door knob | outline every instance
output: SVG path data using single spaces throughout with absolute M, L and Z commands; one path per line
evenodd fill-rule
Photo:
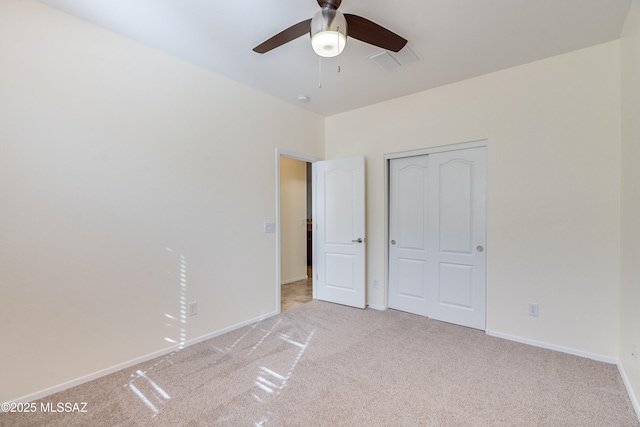
M 395 240 L 391 240 L 391 244 L 394 245 L 396 244 L 396 241 Z
M 359 238 L 355 240 L 352 240 L 352 242 L 357 243 L 362 243 L 363 241 L 363 239 L 361 238 Z
M 477 249 L 478 252 L 483 252 L 484 248 L 482 247 L 484 246 L 478 245 L 476 249 Z

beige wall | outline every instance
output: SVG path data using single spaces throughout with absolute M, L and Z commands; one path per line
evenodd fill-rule
M 640 240 L 640 66 L 640 0 L 634 0 L 626 22 L 621 40 L 622 102 L 622 175 L 621 234 L 622 238 L 621 251 L 621 322 L 620 361 L 629 385 L 635 396 L 636 411 L 640 418 L 640 408 L 638 399 L 640 395 L 640 355 L 635 361 L 631 355 L 633 342 L 637 344 L 637 348 L 640 353 L 640 248 L 638 244 Z
M 488 217 L 487 328 L 493 333 L 542 343 L 605 359 L 617 359 L 619 342 L 619 275 L 620 71 L 619 45 L 616 41 L 326 118 L 326 159 L 365 154 L 367 161 L 368 304 L 386 305 L 386 286 L 372 287 L 374 278 L 386 284 L 384 250 L 384 154 L 484 139 L 488 141 Z M 527 315 L 527 302 L 540 303 L 540 316 L 536 318 Z
M 18 398 L 174 346 L 169 340 L 181 343 L 277 311 L 275 234 L 263 234 L 263 222 L 276 220 L 275 148 L 321 157 L 323 153 L 324 122 L 322 118 L 31 1 L 3 0 L 0 4 L 0 329 L 3 343 L 0 353 L 0 402 Z M 180 324 L 181 297 L 198 302 L 198 315 Z
M 306 170 L 306 162 L 285 157 L 280 158 L 280 206 L 281 260 L 281 282 L 286 283 L 307 278 L 307 260 L 306 193 L 307 189 Z

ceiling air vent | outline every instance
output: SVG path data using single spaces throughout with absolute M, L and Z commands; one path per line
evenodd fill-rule
M 414 50 L 407 44 L 403 49 L 398 52 L 392 52 L 387 50 L 383 50 L 367 56 L 387 71 L 391 71 L 420 60 Z

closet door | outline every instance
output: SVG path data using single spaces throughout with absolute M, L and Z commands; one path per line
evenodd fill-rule
M 486 288 L 486 147 L 431 154 L 429 163 L 430 171 L 429 216 L 429 253 L 431 258 L 429 280 L 429 317 L 461 325 L 485 330 Z
M 390 188 L 389 197 L 389 234 L 390 238 L 388 243 L 389 265 L 389 307 L 396 309 L 426 316 L 428 315 L 427 297 L 428 293 L 428 240 L 428 194 L 429 180 L 428 155 L 418 156 L 390 160 L 389 181 Z
M 472 148 L 390 160 L 389 173 L 389 307 L 448 322 L 485 330 L 486 282 L 486 147 Z

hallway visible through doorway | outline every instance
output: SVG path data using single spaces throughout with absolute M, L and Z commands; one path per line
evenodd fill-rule
M 307 269 L 308 275 L 307 273 L 308 278 L 294 282 L 281 285 L 281 313 L 292 308 L 312 301 L 312 271 L 310 265 Z
M 279 262 L 279 287 L 280 311 L 285 311 L 290 308 L 311 301 L 313 297 L 313 282 L 311 271 L 313 262 L 312 238 L 313 190 L 311 162 L 299 158 L 280 155 L 278 164 L 279 174 L 278 186 Z

